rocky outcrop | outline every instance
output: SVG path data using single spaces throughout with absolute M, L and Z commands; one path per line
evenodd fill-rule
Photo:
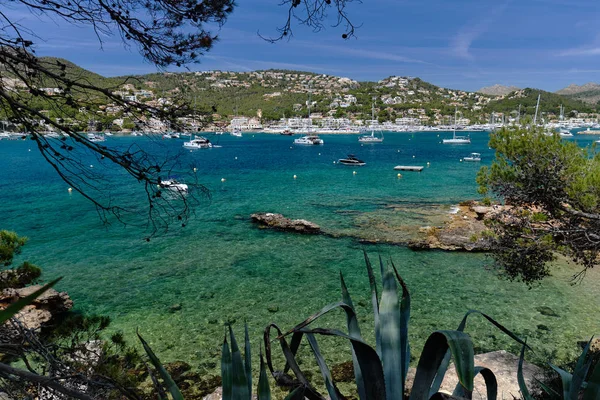
M 73 303 L 66 292 L 58 292 L 53 289 L 49 289 L 16 315 L 25 328 L 29 329 L 38 330 L 58 315 L 68 311 L 73 307 Z M 34 285 L 23 288 L 17 289 L 12 288 L 3 290 L 0 294 L 0 309 L 3 309 L 22 298 L 26 297 L 42 287 L 41 285 Z
M 455 213 L 449 215 L 449 219 L 441 226 L 433 227 L 429 226 L 421 228 L 420 237 L 409 242 L 407 247 L 416 250 L 438 249 L 452 251 L 470 251 L 472 252 L 489 250 L 489 243 L 484 233 L 487 229 L 485 221 L 498 215 L 504 208 L 504 206 L 483 206 L 475 202 L 466 202 L 458 206 Z
M 281 214 L 273 213 L 255 213 L 251 215 L 252 221 L 258 224 L 262 228 L 268 228 L 283 231 L 293 232 L 305 234 L 317 234 L 321 233 L 321 229 L 319 225 L 303 219 L 297 219 L 293 220 L 285 217 Z

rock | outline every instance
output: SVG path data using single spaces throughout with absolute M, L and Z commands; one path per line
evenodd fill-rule
M 519 357 L 502 350 L 475 356 L 475 365 L 491 369 L 495 375 L 498 383 L 498 398 L 502 399 L 521 398 L 517 378 L 517 373 Z M 523 368 L 524 378 L 527 386 L 535 397 L 536 379 L 543 379 L 544 375 L 542 368 L 536 366 L 524 361 Z M 442 383 L 441 390 L 448 393 L 452 393 L 458 381 L 454 367 L 451 364 Z M 473 399 L 486 400 L 487 398 L 484 380 L 480 374 L 476 376 L 473 394 Z
M 538 324 L 537 327 L 538 330 L 543 331 L 550 331 L 550 328 L 546 325 L 542 324 Z
M 172 312 L 180 311 L 182 308 L 182 304 L 178 303 L 178 304 L 171 305 L 169 308 L 169 311 Z
M 319 225 L 306 220 L 300 219 L 292 220 L 283 216 L 282 214 L 270 213 L 255 213 L 251 215 L 252 222 L 258 223 L 260 227 L 292 232 L 307 234 L 317 234 L 321 233 L 321 229 Z
M 337 364 L 332 367 L 331 372 L 334 382 L 354 382 L 355 380 L 354 370 L 352 361 L 348 361 L 343 363 Z
M 190 365 L 182 361 L 177 361 L 173 362 L 164 364 L 165 368 L 174 381 L 178 382 L 183 374 L 191 369 Z
M 479 206 L 473 206 L 472 205 L 471 210 L 477 214 L 477 219 L 481 220 L 482 219 L 483 219 L 485 215 L 493 211 L 493 207 L 489 206 L 483 206 L 477 205 Z
M 53 289 L 49 289 L 30 304 L 21 310 L 16 316 L 23 324 L 28 329 L 38 330 L 51 320 L 58 315 L 70 310 L 73 306 L 73 302 L 66 292 L 58 292 Z M 0 293 L 0 309 L 4 309 L 13 303 L 27 296 L 40 289 L 42 285 L 34 285 L 28 287 L 16 289 L 13 288 L 5 289 Z
M 557 317 L 561 317 L 549 307 L 547 306 L 539 306 L 535 308 L 539 313 L 545 316 Z
M 218 387 L 214 392 L 210 394 L 203 397 L 202 400 L 221 400 L 222 398 L 222 387 Z
M 272 313 L 278 312 L 279 310 L 279 306 L 277 305 L 269 305 L 267 308 L 268 311 Z

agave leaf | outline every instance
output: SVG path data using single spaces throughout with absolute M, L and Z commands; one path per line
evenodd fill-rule
M 571 389 L 572 375 L 566 371 L 550 363 L 549 362 L 550 367 L 556 371 L 559 375 L 561 379 L 562 383 L 563 393 L 563 399 L 567 400 L 571 397 L 569 397 Z
M 271 395 L 270 388 L 268 378 L 266 372 L 262 351 L 260 353 L 260 371 L 259 376 L 257 396 L 258 400 L 271 400 Z
M 357 390 L 359 395 L 359 399 L 364 399 L 366 395 L 362 377 L 362 373 L 353 347 L 351 347 L 352 353 L 352 358 L 355 377 L 355 381 L 357 385 Z M 347 319 L 347 324 L 349 335 L 361 340 L 362 338 L 360 328 L 355 313 L 346 313 Z M 342 292 L 342 301 L 348 305 L 354 312 L 354 308 L 352 300 L 344 280 L 343 275 L 340 270 L 340 276 Z
M 457 331 L 438 331 L 431 334 L 426 342 L 419 361 L 410 397 L 411 400 L 428 400 L 430 389 L 441 363 L 445 356 L 447 350 L 450 349 L 453 357 L 458 378 L 460 383 L 466 392 L 472 392 L 473 388 L 474 366 L 474 354 L 472 342 L 469 336 L 463 332 Z
M 313 333 L 305 333 L 312 350 L 325 382 L 325 385 L 328 392 L 331 400 L 338 400 L 338 395 L 339 391 L 335 386 L 331 374 L 327 365 L 321 353 L 319 348 L 318 343 Z
M 486 387 L 487 400 L 496 400 L 497 398 L 498 387 L 497 380 L 494 373 L 490 369 L 483 367 L 474 367 L 474 376 L 477 376 L 477 374 L 481 374 L 484 380 Z M 455 388 L 452 394 L 455 397 L 471 399 L 472 397 L 472 392 L 467 392 L 463 386 L 459 382 Z
M 248 390 L 248 383 L 246 377 L 246 371 L 243 363 L 241 353 L 231 327 L 229 325 L 229 334 L 231 343 L 232 373 L 232 400 L 250 400 L 251 395 L 251 391 Z
M 381 400 L 386 399 L 386 390 L 382 364 L 375 350 L 364 342 L 348 335 L 340 331 L 328 329 L 317 328 L 311 330 L 303 329 L 303 333 L 317 334 L 344 338 L 350 341 L 354 349 L 363 374 L 363 382 L 365 389 L 365 400 Z
M 59 277 L 60 278 L 55 279 L 29 295 L 13 303 L 6 308 L 0 312 L 0 325 L 4 324 L 8 320 L 18 313 L 25 307 L 34 301 L 38 297 L 52 287 L 63 278 Z
M 410 315 L 410 294 L 407 286 L 399 274 L 393 262 L 391 262 L 392 267 L 398 281 L 402 288 L 402 298 L 400 304 L 400 344 L 401 358 L 404 363 L 403 365 L 401 378 L 403 385 L 403 392 L 407 376 L 410 362 L 410 350 L 408 334 Z
M 232 398 L 233 383 L 232 376 L 232 361 L 230 349 L 227 340 L 227 335 L 225 335 L 222 347 L 221 367 L 222 389 L 222 400 L 231 400 Z
M 559 393 L 545 384 L 541 381 L 536 378 L 534 378 L 541 389 L 545 391 L 548 395 L 551 400 L 564 400 Z
M 356 319 L 356 315 L 354 310 L 352 306 L 347 304 L 343 301 L 335 303 L 326 306 L 318 312 L 312 315 L 302 322 L 294 327 L 284 334 L 285 335 L 302 330 L 302 329 L 329 312 L 338 308 L 342 308 L 346 312 L 347 318 L 352 319 Z
M 577 361 L 576 365 L 573 371 L 569 396 L 570 400 L 577 400 L 579 392 L 588 372 L 591 365 L 591 361 L 585 362 L 593 337 L 588 341 L 588 342 Z
M 525 382 L 523 374 L 523 368 L 524 356 L 526 347 L 528 347 L 525 342 L 522 347 L 519 360 L 517 375 L 518 383 L 521 394 L 524 400 L 534 400 L 530 394 Z
M 374 318 L 374 323 L 376 343 L 376 349 L 379 356 L 381 359 L 381 336 L 380 332 L 379 311 L 379 298 L 376 281 L 371 263 L 367 255 L 366 251 L 364 251 L 364 254 L 367 270 L 371 292 L 371 296 Z
M 276 371 L 273 370 L 271 351 L 271 337 L 270 332 L 271 328 L 275 329 L 278 333 L 278 339 L 283 353 L 286 360 L 286 364 L 294 373 L 296 377 L 304 387 L 309 387 L 310 385 L 308 381 L 300 369 L 295 359 L 295 357 L 285 339 L 285 336 L 277 325 L 271 324 L 265 328 L 264 334 L 265 354 L 268 365 L 275 379 L 278 379 L 275 375 Z M 300 333 L 298 337 L 302 337 Z
M 600 400 L 600 363 L 597 363 L 592 372 L 592 373 L 587 382 L 587 387 L 584 392 L 583 400 Z
M 382 360 L 385 380 L 386 392 L 388 400 L 399 399 L 403 399 L 404 387 L 404 382 L 402 378 L 404 366 L 401 336 L 401 315 L 397 292 L 397 286 L 395 278 L 392 272 L 388 269 L 385 273 L 383 279 L 383 288 L 382 297 L 380 305 L 380 325 L 382 353 Z
M 472 314 L 478 314 L 482 316 L 504 333 L 522 345 L 531 350 L 531 348 L 520 338 L 488 315 L 477 310 L 469 310 L 463 318 L 457 329 L 459 331 L 464 331 L 468 317 Z M 450 351 L 448 350 L 438 369 L 436 376 L 430 391 L 430 396 L 437 392 L 441 386 L 444 377 L 450 363 L 451 357 Z
M 252 394 L 252 380 L 251 357 L 251 348 L 248 328 L 247 321 L 245 324 L 245 350 L 244 354 L 245 360 L 245 364 L 244 362 L 247 383 L 248 387 L 248 393 Z
M 303 336 L 303 334 L 298 332 L 296 332 L 292 334 L 292 338 L 290 344 L 290 350 L 293 356 L 295 357 L 296 355 L 302 340 Z M 287 361 L 284 369 L 284 373 L 288 373 L 290 368 L 289 362 L 288 364 Z
M 173 400 L 183 400 L 183 397 L 177 386 L 173 380 L 160 361 L 151 349 L 147 343 L 137 331 L 137 335 L 141 342 L 143 346 L 145 351 L 149 358 L 151 362 L 159 373 L 172 397 L 173 397 Z

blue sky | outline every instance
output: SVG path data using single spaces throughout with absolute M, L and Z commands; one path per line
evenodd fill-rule
M 554 91 L 573 83 L 600 82 L 600 0 L 478 0 L 371 0 L 350 4 L 348 10 L 352 20 L 357 25 L 356 38 L 342 40 L 343 29 L 331 27 L 335 20 L 328 21 L 326 29 L 317 33 L 300 26 L 295 26 L 293 39 L 272 44 L 264 41 L 256 34 L 276 34 L 275 28 L 283 24 L 287 9 L 278 6 L 279 0 L 238 0 L 238 6 L 219 34 L 220 40 L 200 63 L 188 66 L 193 71 L 214 69 L 244 71 L 273 68 L 304 70 L 349 77 L 358 80 L 379 80 L 391 75 L 416 76 L 440 86 L 468 90 L 473 90 L 496 83 Z M 70 26 L 61 21 L 33 15 L 22 9 L 2 10 L 37 33 L 44 41 L 36 40 L 37 54 L 63 57 L 85 68 L 106 76 L 155 72 L 156 68 L 144 61 L 134 48 L 126 48 L 117 37 L 105 37 L 102 49 L 92 29 Z

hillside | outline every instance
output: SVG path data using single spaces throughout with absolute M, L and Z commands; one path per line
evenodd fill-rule
M 591 104 L 597 105 L 600 100 L 600 84 L 592 82 L 590 82 L 583 85 L 572 84 L 567 87 L 556 92 L 558 94 L 566 96 L 570 98 L 585 102 Z
M 596 107 L 572 98 L 549 92 L 537 89 L 526 88 L 512 93 L 500 99 L 491 101 L 485 111 L 492 112 L 511 113 L 516 112 L 521 104 L 521 114 L 534 115 L 538 96 L 541 95 L 539 112 L 548 114 L 549 117 L 559 115 L 561 105 L 564 106 L 564 113 L 567 118 L 572 111 L 588 113 L 596 112 Z
M 310 97 L 310 112 L 313 117 L 317 116 L 356 119 L 371 119 L 372 104 L 375 108 L 375 117 L 381 121 L 394 121 L 399 118 L 411 123 L 432 125 L 452 123 L 455 109 L 459 110 L 461 118 L 466 119 L 465 124 L 488 122 L 492 113 L 514 114 L 521 103 L 523 114 L 533 115 L 538 93 L 542 93 L 541 111 L 551 116 L 557 114 L 561 104 L 565 105 L 565 116 L 572 111 L 585 112 L 595 112 L 597 107 L 572 98 L 533 89 L 514 90 L 505 95 L 493 95 L 442 88 L 417 78 L 396 76 L 391 76 L 376 82 L 359 82 L 349 78 L 308 72 L 285 70 L 266 70 L 247 72 L 212 71 L 177 73 L 162 73 L 106 78 L 64 60 L 49 57 L 42 60 L 52 68 L 61 69 L 61 63 L 66 66 L 65 72 L 70 76 L 101 87 L 112 89 L 115 94 L 158 106 L 169 99 L 176 97 L 182 98 L 217 121 L 226 122 L 235 116 L 257 117 L 263 121 L 271 121 L 286 117 L 307 117 L 309 112 L 307 105 Z M 122 108 L 97 97 L 88 112 L 96 108 L 96 118 L 109 125 L 129 117 Z M 75 108 L 71 117 L 84 122 L 89 116 L 79 115 Z M 45 90 L 52 91 L 52 82 L 43 82 Z M 513 89 L 496 85 L 492 91 Z M 40 103 L 38 107 L 43 110 L 47 105 Z M 65 116 L 51 115 L 56 118 Z
M 520 88 L 513 86 L 506 86 L 498 84 L 495 85 L 481 88 L 476 92 L 480 93 L 493 96 L 498 96 L 507 95 L 512 92 L 520 90 Z

